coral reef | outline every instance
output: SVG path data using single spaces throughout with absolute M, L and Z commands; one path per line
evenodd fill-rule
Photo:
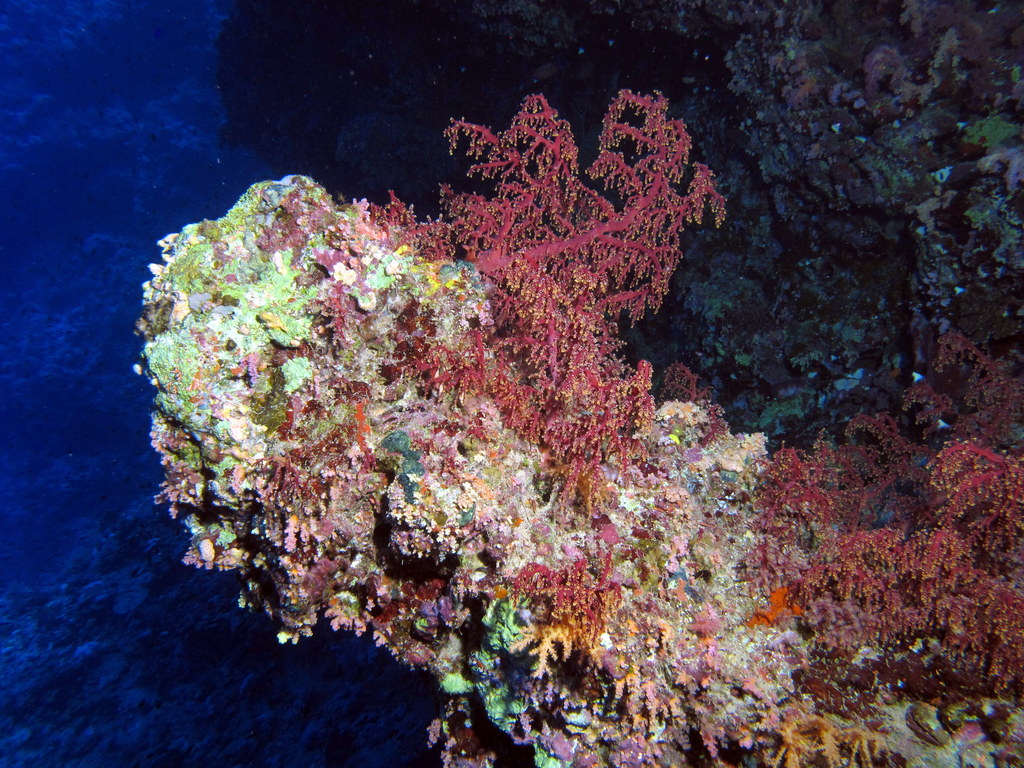
M 660 4 L 665 16 L 692 31 L 725 28 L 732 34 L 709 33 L 724 43 L 730 90 L 742 101 L 737 120 L 768 205 L 730 213 L 749 222 L 741 265 L 730 248 L 706 269 L 685 265 L 686 309 L 725 332 L 694 341 L 700 352 L 680 356 L 706 376 L 722 375 L 718 395 L 743 422 L 808 445 L 824 422 L 842 423 L 860 411 L 898 408 L 900 392 L 924 348 L 920 325 L 928 325 L 931 338 L 957 329 L 977 344 L 1002 343 L 1019 365 L 1022 322 L 1021 195 L 1023 25 L 1018 7 L 928 0 L 813 3 L 711 3 L 682 1 Z M 771 320 L 752 335 L 737 332 L 758 308 Z M 758 217 L 772 222 L 773 237 L 756 228 Z
M 792 687 L 774 632 L 751 632 L 743 622 L 757 605 L 750 595 L 724 601 L 746 533 L 742 524 L 765 447 L 760 437 L 722 433 L 703 441 L 711 420 L 699 404 L 666 403 L 638 436 L 648 456 L 642 466 L 601 466 L 611 476 L 603 494 L 578 507 L 558 503 L 563 483 L 554 456 L 505 426 L 493 400 L 435 386 L 416 366 L 442 344 L 447 354 L 477 355 L 474 330 L 491 326 L 490 304 L 473 266 L 422 260 L 400 235 L 378 226 L 361 203 L 338 207 L 309 179 L 295 177 L 254 186 L 223 219 L 188 227 L 168 245 L 167 260 L 147 286 L 146 368 L 159 389 L 153 436 L 168 472 L 164 495 L 193 536 L 187 560 L 200 567 L 238 570 L 244 582 L 243 604 L 265 609 L 280 624 L 282 641 L 309 635 L 322 614 L 336 627 L 370 632 L 405 662 L 432 670 L 444 690 L 483 706 L 492 721 L 541 753 L 569 762 L 577 753 L 608 764 L 612 751 L 632 749 L 650 761 L 688 747 L 692 728 L 713 752 L 732 740 L 766 738 L 752 723 L 772 721 L 777 701 Z M 469 725 L 452 715 L 444 725 L 452 756 L 469 752 Z M 765 660 L 756 681 L 747 679 L 751 658 Z M 745 684 L 758 693 L 736 695 Z
M 616 359 L 605 309 L 582 306 L 588 321 L 552 326 L 577 335 L 575 346 L 533 337 L 540 359 L 527 354 L 538 318 L 516 319 L 518 286 L 500 272 L 520 251 L 549 246 L 506 239 L 518 220 L 494 215 L 485 227 L 470 225 L 442 230 L 478 264 L 447 259 L 436 226 L 418 226 L 405 208 L 337 203 L 309 178 L 294 176 L 254 185 L 223 218 L 191 225 L 163 241 L 164 258 L 145 287 L 145 371 L 158 390 L 151 434 L 167 474 L 162 496 L 191 533 L 186 561 L 200 568 L 236 571 L 242 584 L 241 604 L 272 616 L 282 642 L 297 642 L 325 618 L 334 629 L 367 633 L 404 663 L 431 673 L 445 699 L 430 733 L 448 766 L 498 766 L 512 743 L 531 749 L 538 767 L 730 765 L 744 758 L 777 765 L 933 765 L 952 756 L 986 766 L 1020 758 L 1024 732 L 1013 669 L 969 667 L 982 683 L 942 698 L 922 681 L 964 617 L 944 612 L 942 637 L 879 634 L 866 625 L 850 647 L 830 639 L 823 617 L 844 607 L 842 585 L 828 581 L 834 605 L 810 604 L 797 579 L 811 586 L 819 547 L 807 537 L 839 508 L 828 499 L 842 469 L 792 453 L 769 467 L 763 434 L 733 434 L 691 376 L 677 368 L 673 387 L 693 400 L 664 402 L 644 420 L 590 419 L 586 391 L 629 379 L 626 364 Z M 988 513 L 1000 515 L 998 527 L 977 534 L 992 548 L 1017 529 L 1020 459 L 950 447 L 936 459 L 935 484 L 957 507 L 944 514 L 969 531 Z M 630 209 L 630 199 L 681 181 L 636 173 L 637 189 L 612 176 L 620 206 L 561 229 L 568 213 L 558 195 L 539 202 L 539 220 L 573 245 Z M 584 434 L 581 454 L 519 418 L 507 393 L 495 397 L 494 370 L 545 419 L 580 419 L 597 426 Z M 619 96 L 633 112 L 629 121 L 614 107 L 607 118 L 637 146 L 606 145 L 633 159 L 667 146 L 663 122 L 652 144 L 633 121 L 658 120 L 657 100 Z M 596 248 L 575 267 L 592 269 L 586 288 L 620 308 L 651 300 L 612 292 L 613 252 Z M 526 103 L 514 149 L 559 136 L 561 152 L 570 146 L 545 102 Z M 769 534 L 819 499 L 823 511 L 796 531 L 794 552 L 771 546 Z M 846 620 L 889 610 L 890 603 L 851 592 Z M 536 259 L 531 265 L 537 278 L 578 274 Z M 561 378 L 573 370 L 579 399 L 559 400 Z M 575 184 L 572 164 L 558 173 L 562 191 Z M 501 205 L 479 199 L 472 211 L 490 213 Z M 992 638 L 1005 643 L 1013 626 L 994 627 Z M 902 448 L 894 437 L 873 456 Z M 631 253 L 637 237 L 616 232 Z M 716 199 L 705 186 L 698 205 Z M 967 466 L 978 478 L 958 481 Z M 929 574 L 911 577 L 916 590 Z M 878 478 L 858 475 L 863 488 Z M 908 622 L 920 606 L 907 604 Z

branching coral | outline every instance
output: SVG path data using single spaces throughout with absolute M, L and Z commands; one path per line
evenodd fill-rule
M 713 174 L 705 165 L 690 161 L 691 140 L 684 122 L 668 117 L 668 100 L 621 91 L 611 104 L 603 122 L 599 153 L 586 175 L 603 186 L 603 193 L 581 180 L 577 148 L 570 127 L 541 95 L 527 98 L 508 130 L 500 132 L 459 120 L 448 131 L 453 148 L 465 141 L 474 163 L 470 172 L 495 182 L 491 197 L 474 194 L 448 195 L 446 223 L 434 228 L 431 250 L 467 256 L 493 284 L 497 334 L 491 341 L 498 365 L 466 371 L 462 381 L 484 391 L 502 406 L 507 423 L 529 439 L 546 444 L 565 466 L 570 490 L 580 482 L 594 486 L 599 463 L 613 456 L 623 466 L 642 460 L 642 447 L 633 434 L 648 426 L 653 408 L 650 365 L 642 361 L 634 372 L 618 358 L 617 323 L 622 312 L 635 321 L 660 305 L 682 254 L 680 230 L 703 220 L 706 210 L 719 226 L 724 216 L 724 199 L 716 190 Z

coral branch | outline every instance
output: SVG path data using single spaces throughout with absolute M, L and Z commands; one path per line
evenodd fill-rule
M 707 209 L 719 225 L 724 215 L 724 198 L 716 191 L 711 170 L 689 160 L 691 142 L 683 121 L 668 118 L 666 99 L 621 91 L 608 109 L 600 141 L 601 150 L 587 174 L 603 186 L 604 194 L 580 180 L 577 149 L 569 126 L 541 95 L 528 97 L 506 132 L 459 121 L 447 131 L 453 148 L 465 142 L 467 155 L 477 160 L 469 171 L 495 183 L 493 196 L 459 195 L 446 198 L 450 224 L 437 230 L 437 239 L 451 238 L 494 284 L 499 365 L 486 373 L 486 391 L 500 403 L 511 426 L 545 445 L 566 464 L 568 489 L 590 480 L 601 461 L 614 456 L 624 465 L 634 463 L 644 454 L 633 433 L 649 427 L 654 405 L 650 396 L 650 368 L 644 363 L 633 373 L 615 355 L 618 314 L 624 312 L 634 321 L 660 304 L 682 253 L 680 235 L 683 225 L 700 223 Z M 678 189 L 690 176 L 685 194 Z

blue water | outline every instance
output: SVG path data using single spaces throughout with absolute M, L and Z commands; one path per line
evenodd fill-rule
M 187 0 L 168 5 L 90 0 L 41 3 L 7 0 L 0 11 L 0 169 L 0 390 L 3 424 L 0 442 L 0 624 L 0 766 L 412 766 L 438 763 L 426 747 L 425 730 L 435 712 L 427 682 L 403 669 L 369 642 L 329 632 L 295 646 L 279 646 L 270 622 L 235 608 L 237 588 L 232 577 L 200 573 L 179 563 L 184 543 L 180 529 L 152 499 L 160 481 L 160 467 L 148 444 L 149 385 L 131 370 L 141 345 L 132 332 L 149 263 L 160 258 L 154 241 L 187 223 L 222 213 L 249 184 L 277 170 L 219 139 L 225 115 L 217 90 L 215 41 L 230 3 Z

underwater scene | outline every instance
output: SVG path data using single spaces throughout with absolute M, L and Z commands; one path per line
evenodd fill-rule
M 601 0 L 181 1 L 172 7 L 110 0 L 8 1 L 0 11 L 2 138 L 2 387 L 3 391 L 0 766 L 306 768 L 1016 768 L 1024 762 L 1024 4 L 954 0 Z

